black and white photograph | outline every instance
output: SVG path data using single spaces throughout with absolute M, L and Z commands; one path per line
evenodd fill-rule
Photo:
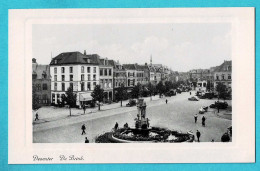
M 143 143 L 220 142 L 232 142 L 232 77 L 231 38 L 231 24 L 223 23 L 172 23 L 158 24 L 102 24 L 96 25 L 92 24 L 84 25 L 33 25 L 32 30 L 33 55 L 32 64 L 32 91 L 33 127 L 33 143 L 39 143 Z
M 254 106 L 254 8 L 209 8 L 143 9 L 60 9 L 12 10 L 10 14 L 9 35 L 10 52 L 9 98 L 9 121 L 10 163 L 172 163 L 243 162 L 254 162 L 255 144 L 254 123 L 255 123 Z M 19 154 L 23 154 L 24 158 L 18 158 Z

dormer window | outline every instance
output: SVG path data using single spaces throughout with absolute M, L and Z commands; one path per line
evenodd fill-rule
M 55 58 L 54 63 L 55 64 L 57 64 L 57 60 Z

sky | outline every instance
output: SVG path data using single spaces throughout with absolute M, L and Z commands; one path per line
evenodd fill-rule
M 225 23 L 169 23 L 165 24 L 83 24 L 85 25 L 73 24 L 65 25 L 57 24 L 33 25 L 32 33 L 33 55 L 39 64 L 49 64 L 52 58 L 60 54 L 60 53 L 78 51 L 82 53 L 86 50 L 87 54 L 97 54 L 104 58 L 118 60 L 122 64 L 138 63 L 139 64 L 150 63 L 150 58 L 152 55 L 152 64 L 164 64 L 175 71 L 184 72 L 194 69 L 205 69 L 222 64 L 226 60 L 231 60 L 231 24 Z

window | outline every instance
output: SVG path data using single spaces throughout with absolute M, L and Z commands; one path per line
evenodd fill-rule
M 47 74 L 45 73 L 43 73 L 42 76 L 43 79 L 46 79 L 47 78 Z
M 130 86 L 130 80 L 128 78 L 128 86 Z
M 81 66 L 81 73 L 84 73 L 84 66 Z
M 85 83 L 83 81 L 81 84 L 81 91 L 85 91 Z
M 87 67 L 87 72 L 90 73 L 90 67 Z
M 57 88 L 57 83 L 55 81 L 54 85 L 54 89 L 56 92 Z
M 54 81 L 57 81 L 57 75 L 54 75 Z
M 53 92 L 52 97 L 52 103 L 55 103 L 55 94 Z
M 63 67 L 61 67 L 61 73 L 65 73 L 65 68 Z
M 37 78 L 37 74 L 35 73 L 33 73 L 32 76 L 33 79 L 36 79 Z
M 54 70 L 54 74 L 57 74 L 57 68 L 55 66 Z
M 62 75 L 62 81 L 65 81 L 65 75 Z
M 107 76 L 107 69 L 104 70 L 104 75 Z
M 216 80 L 219 80 L 219 77 L 220 76 L 216 75 Z
M 89 81 L 87 84 L 87 90 L 91 90 L 91 85 Z
M 228 77 L 228 79 L 231 79 L 231 74 L 229 74 Z
M 93 67 L 93 73 L 96 73 L 96 67 Z
M 73 67 L 70 67 L 70 73 L 73 73 Z
M 41 91 L 41 84 L 36 84 L 36 89 L 37 91 Z
M 54 64 L 57 64 L 57 60 L 54 60 Z
M 73 81 L 73 75 L 70 75 L 70 81 Z
M 42 86 L 43 91 L 44 90 L 47 90 L 47 84 L 45 82 Z
M 93 88 L 95 88 L 96 84 L 96 82 L 93 82 Z
M 118 83 L 116 81 L 115 85 L 116 83 L 115 87 L 117 87 Z
M 74 91 L 74 88 L 72 87 L 74 87 L 72 82 L 70 82 L 70 86 Z
M 84 75 L 85 74 L 81 74 L 81 81 L 84 81 L 85 80 Z
M 112 74 L 112 70 L 110 68 L 109 70 L 109 76 L 113 75 Z
M 100 76 L 103 76 L 103 69 L 100 69 Z
M 96 75 L 94 74 L 93 76 L 93 80 L 96 81 Z
M 62 83 L 62 91 L 65 91 L 65 83 Z
M 222 80 L 224 80 L 225 79 L 225 75 L 222 75 Z
M 88 81 L 90 81 L 90 74 L 88 74 Z

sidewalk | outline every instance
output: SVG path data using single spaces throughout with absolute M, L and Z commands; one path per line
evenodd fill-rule
M 126 107 L 126 105 L 128 102 L 128 100 L 124 100 L 126 101 L 122 101 L 122 108 L 121 106 L 121 102 L 109 104 L 104 104 L 103 106 L 99 106 L 101 110 L 99 112 L 98 107 L 92 108 L 87 108 L 85 112 L 85 115 L 83 109 L 81 109 L 71 108 L 71 116 L 69 116 L 70 112 L 69 113 L 69 108 L 64 108 L 66 107 L 61 108 L 52 106 L 48 106 L 40 108 L 37 112 L 38 112 L 39 116 L 39 120 L 37 121 L 34 120 L 35 118 L 35 113 L 33 113 L 33 126 L 34 125 L 42 124 L 43 123 L 56 121 L 70 118 L 75 117 L 84 116 L 107 111 L 115 109 L 124 109 L 124 111 L 129 109 L 134 110 L 136 110 L 136 108 L 130 107 Z M 159 98 L 158 94 L 157 96 L 152 96 L 152 100 L 151 102 L 150 97 L 145 97 L 143 98 L 147 104 L 153 104 L 154 102 L 165 98 Z
M 214 112 L 216 116 L 222 118 L 230 120 L 232 120 L 232 109 L 231 111 L 228 107 L 226 110 L 220 109 L 218 114 L 218 112 L 217 108 Z

